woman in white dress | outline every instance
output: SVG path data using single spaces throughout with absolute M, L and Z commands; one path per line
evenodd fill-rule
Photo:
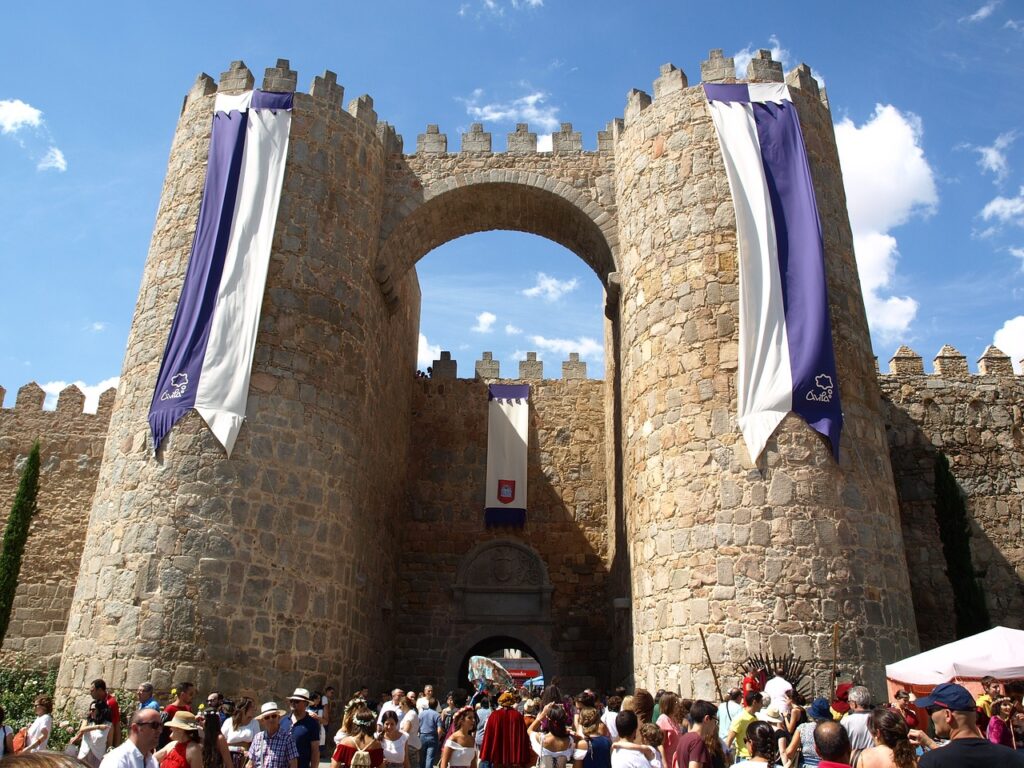
M 379 737 L 384 753 L 384 765 L 388 768 L 410 768 L 409 756 L 407 751 L 408 735 L 400 730 L 398 714 L 391 710 L 383 712 L 381 719 L 382 732 Z
M 260 730 L 259 722 L 255 718 L 255 703 L 251 698 L 243 697 L 238 700 L 233 714 L 230 718 L 226 719 L 221 727 L 221 733 L 226 740 L 232 763 L 233 768 L 242 768 L 246 760 L 248 750 L 255 736 Z
M 82 722 L 78 731 L 69 743 L 80 745 L 77 754 L 78 758 L 94 768 L 98 768 L 107 749 L 111 726 L 110 711 L 105 701 L 99 701 L 93 700 L 90 704 L 87 716 Z
M 477 768 L 477 757 L 475 737 L 477 722 L 477 715 L 472 707 L 466 706 L 456 712 L 453 718 L 453 733 L 446 741 L 442 750 L 439 768 Z
M 538 756 L 538 768 L 564 768 L 568 765 L 580 768 L 587 753 L 587 744 L 585 739 L 579 738 L 569 731 L 569 716 L 562 704 L 553 702 L 545 706 L 539 717 L 530 724 L 528 732 L 534 750 Z

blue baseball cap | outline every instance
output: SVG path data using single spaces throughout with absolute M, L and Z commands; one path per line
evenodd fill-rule
M 928 696 L 918 698 L 915 702 L 916 706 L 923 708 L 937 707 L 954 711 L 964 712 L 975 711 L 976 705 L 974 697 L 967 689 L 960 685 L 952 683 L 937 685 Z

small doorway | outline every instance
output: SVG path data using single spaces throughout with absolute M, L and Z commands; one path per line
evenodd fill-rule
M 532 683 L 533 687 L 537 687 L 537 681 L 542 687 L 544 671 L 537 653 L 524 642 L 510 635 L 494 635 L 478 642 L 470 648 L 462 658 L 457 673 L 457 685 L 469 691 L 472 687 L 468 677 L 470 657 L 475 656 L 483 656 L 489 658 L 502 665 L 510 674 L 517 687 Z

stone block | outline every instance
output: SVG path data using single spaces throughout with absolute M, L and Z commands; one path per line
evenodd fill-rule
M 952 378 L 959 378 L 968 376 L 969 372 L 966 357 L 955 348 L 947 344 L 940 349 L 933 361 L 935 373 L 942 376 Z
M 500 377 L 500 361 L 494 360 L 492 352 L 486 351 L 482 353 L 482 359 L 475 361 L 475 374 L 477 378 L 484 379 L 496 379 Z
M 655 81 L 653 85 L 654 99 L 662 98 L 671 94 L 681 92 L 687 87 L 688 81 L 684 72 L 670 63 L 666 63 L 660 67 L 660 75 Z
M 774 60 L 770 50 L 760 49 L 751 60 L 747 68 L 747 79 L 751 82 L 775 82 L 782 83 L 784 80 L 782 64 Z
M 528 380 L 539 380 L 543 379 L 543 361 L 537 359 L 537 352 L 527 352 L 526 360 L 519 361 L 519 379 Z
M 802 63 L 786 74 L 785 81 L 788 86 L 799 89 L 806 92 L 815 98 L 820 100 L 821 96 L 819 89 L 818 81 L 814 78 L 811 70 L 808 65 Z
M 507 134 L 507 153 L 514 155 L 531 154 L 537 152 L 537 134 L 529 131 L 529 126 L 525 123 L 516 124 L 515 132 Z
M 924 375 L 923 361 L 921 356 L 905 345 L 901 345 L 896 351 L 889 362 L 890 373 L 896 374 L 919 375 Z
M 417 136 L 417 154 L 423 154 L 434 155 L 447 153 L 447 135 L 439 132 L 439 126 L 436 124 L 428 124 L 426 132 Z
M 562 362 L 562 379 L 587 379 L 587 363 L 579 359 L 579 353 L 574 352 L 569 354 L 569 360 Z
M 297 84 L 297 73 L 291 69 L 289 60 L 285 59 L 278 59 L 275 67 L 266 68 L 262 88 L 262 90 L 266 91 L 283 93 L 288 92 L 295 92 Z
M 431 378 L 438 379 L 457 379 L 457 361 L 452 359 L 450 351 L 441 351 L 440 359 L 432 361 L 431 372 Z
M 461 152 L 468 153 L 492 153 L 492 133 L 484 131 L 482 123 L 472 123 L 469 132 L 462 133 Z
M 344 92 L 344 87 L 337 83 L 337 74 L 330 70 L 325 70 L 324 74 L 315 77 L 311 86 L 310 91 L 311 96 L 315 99 L 339 107 L 343 104 Z
M 240 60 L 231 62 L 229 69 L 221 74 L 218 85 L 218 92 L 239 92 L 249 90 L 254 87 L 254 77 L 243 61 Z
M 559 131 L 552 133 L 552 149 L 554 154 L 563 154 L 581 152 L 583 148 L 582 145 L 582 134 L 577 131 L 573 131 L 571 123 L 562 123 Z
M 701 62 L 701 81 L 707 83 L 735 82 L 735 65 L 733 57 L 724 57 L 722 49 L 712 49 L 709 54 L 709 58 Z
M 1014 375 L 1011 359 L 999 349 L 993 345 L 989 345 L 984 351 L 978 362 L 979 373 L 983 375 L 1010 376 Z

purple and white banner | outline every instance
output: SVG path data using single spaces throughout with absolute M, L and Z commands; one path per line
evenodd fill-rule
M 529 413 L 529 385 L 512 385 L 490 384 L 488 388 L 488 442 L 485 505 L 485 526 L 501 525 L 521 527 L 525 525 L 527 506 L 527 468 Z
M 259 319 L 284 174 L 294 94 L 254 91 L 236 95 L 217 94 L 205 184 L 198 222 L 182 290 L 164 354 L 148 418 L 152 430 L 154 455 L 172 426 L 194 406 L 230 456 L 244 417 Z
M 814 429 L 828 438 L 838 461 L 842 416 L 829 313 L 821 226 L 806 151 L 797 114 L 786 84 L 705 84 L 704 88 L 722 151 L 736 215 L 739 258 L 740 312 L 738 389 L 738 422 L 752 460 L 757 460 L 776 427 L 790 410 L 798 414 Z

